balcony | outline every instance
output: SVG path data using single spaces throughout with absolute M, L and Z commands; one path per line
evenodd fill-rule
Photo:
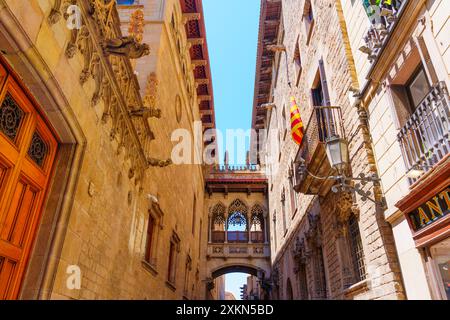
M 264 243 L 265 239 L 264 238 L 264 232 L 260 231 L 250 231 L 252 232 L 244 231 L 211 231 L 211 243 L 222 243 L 226 242 L 233 243 L 248 243 L 250 238 L 252 243 Z
M 419 177 L 429 170 L 447 155 L 450 150 L 450 140 L 449 136 L 450 128 L 450 120 L 449 97 L 448 91 L 444 83 L 440 83 L 433 87 L 429 93 L 420 104 L 401 130 L 398 135 L 398 140 L 401 146 L 402 153 L 411 184 L 415 182 Z
M 387 41 L 396 26 L 398 21 L 408 2 L 408 0 L 397 0 L 391 9 L 376 6 L 376 5 L 371 6 L 373 13 L 369 19 L 373 22 L 367 33 L 364 37 L 365 44 L 358 49 L 369 56 L 368 57 L 371 64 L 377 59 L 384 45 Z
M 299 148 L 296 158 L 296 163 L 295 178 L 296 184 L 293 189 L 299 193 L 325 196 L 335 182 L 333 179 L 323 179 L 336 174 L 336 170 L 332 169 L 327 157 L 325 147 L 325 142 L 330 138 L 339 136 L 344 137 L 342 121 L 342 116 L 340 107 L 326 106 L 315 106 L 312 111 L 309 117 L 309 121 L 306 127 L 304 138 Z

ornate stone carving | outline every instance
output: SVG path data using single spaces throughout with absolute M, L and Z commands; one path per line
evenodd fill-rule
M 172 160 L 171 159 L 163 160 L 153 158 L 149 158 L 148 161 L 149 165 L 153 167 L 166 167 L 172 164 Z
M 217 254 L 221 254 L 225 253 L 222 251 L 224 251 L 222 246 L 214 246 L 213 249 L 213 253 Z
M 137 59 L 150 54 L 150 49 L 148 44 L 142 44 L 137 41 L 133 36 L 124 36 L 120 38 L 108 39 L 101 42 L 102 47 L 106 55 L 112 55 L 123 56 L 132 59 Z
M 353 198 L 351 193 L 345 193 L 343 192 L 338 195 L 340 195 L 339 199 L 335 199 L 337 200 L 336 205 L 337 205 L 338 217 L 340 221 L 347 221 L 347 220 L 350 215 L 352 211 L 353 203 Z
M 49 18 L 49 22 L 58 21 L 56 11 L 62 13 L 72 4 L 76 3 L 80 7 L 81 19 L 81 28 L 72 30 L 65 53 L 69 60 L 80 54 L 83 69 L 78 77 L 82 85 L 90 79 L 94 81 L 94 88 L 91 92 L 91 101 L 92 107 L 102 102 L 103 106 L 102 124 L 109 124 L 110 130 L 110 138 L 117 142 L 119 153 L 124 152 L 125 160 L 130 162 L 130 172 L 134 172 L 130 178 L 134 178 L 137 185 L 143 178 L 145 169 L 152 165 L 161 167 L 169 165 L 172 161 L 149 158 L 149 144 L 154 137 L 143 113 L 142 117 L 130 116 L 141 113 L 144 108 L 140 95 L 138 82 L 129 58 L 136 58 L 149 53 L 148 46 L 138 43 L 135 37 L 122 37 L 118 15 L 114 13 L 115 7 L 115 1 L 101 0 L 81 1 L 63 0 L 56 0 Z M 154 110 L 149 110 L 149 115 L 159 116 L 159 113 Z M 68 15 L 62 15 L 66 20 Z M 99 44 L 103 44 L 103 49 Z
M 135 117 L 142 117 L 145 119 L 152 118 L 150 117 L 159 118 L 157 119 L 161 118 L 161 111 L 160 109 L 150 108 L 143 108 L 136 110 L 132 110 L 129 112 L 130 116 Z
M 138 9 L 133 12 L 130 17 L 130 22 L 128 30 L 129 35 L 135 38 L 137 42 L 141 43 L 142 41 L 144 30 L 144 12 L 140 9 Z
M 297 237 L 294 244 L 292 248 L 292 253 L 295 259 L 298 260 L 302 258 L 304 256 L 305 252 L 305 243 L 303 238 Z

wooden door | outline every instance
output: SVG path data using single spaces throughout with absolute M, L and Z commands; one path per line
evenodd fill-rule
M 35 236 L 52 170 L 52 166 L 57 149 L 57 140 L 19 84 L 1 63 L 0 66 L 0 299 L 17 299 Z

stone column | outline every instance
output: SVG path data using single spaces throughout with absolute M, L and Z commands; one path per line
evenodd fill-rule
M 251 225 L 249 224 L 247 225 L 248 231 L 248 243 L 250 244 L 252 243 L 251 238 Z
M 228 243 L 228 216 L 226 216 L 225 225 L 225 243 Z
M 264 218 L 264 235 L 265 239 L 264 243 L 267 244 L 269 243 L 269 236 L 270 238 L 269 231 L 269 217 L 267 214 Z

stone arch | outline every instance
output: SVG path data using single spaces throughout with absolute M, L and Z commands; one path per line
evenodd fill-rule
M 218 221 L 218 222 L 223 220 L 223 223 L 225 223 L 226 217 L 226 207 L 220 202 L 216 204 L 211 208 L 210 215 L 212 220 L 214 223 L 217 219 Z
M 227 231 L 230 231 L 230 227 L 240 227 L 245 230 L 240 230 L 241 232 L 249 230 L 249 215 L 248 217 L 249 212 L 248 207 L 243 201 L 239 199 L 234 199 L 231 203 L 228 208 L 227 225 Z M 236 240 L 239 241 L 239 239 Z
M 233 273 L 237 272 L 242 273 L 246 273 L 254 276 L 258 276 L 258 272 L 265 272 L 260 269 L 254 266 L 243 264 L 235 264 L 231 265 L 228 265 L 222 266 L 213 271 L 212 270 L 211 277 L 214 279 L 221 276 L 229 273 Z
M 240 212 L 243 214 L 248 215 L 248 205 L 242 200 L 238 198 L 237 198 L 231 202 L 228 208 L 228 215 L 229 215 L 235 212 Z
M 259 204 L 254 204 L 250 212 L 250 224 L 251 226 L 255 225 L 259 225 L 263 230 L 264 226 L 265 212 L 264 208 Z
M 264 207 L 259 204 L 255 204 L 252 208 L 250 214 L 249 222 L 249 226 L 251 241 L 255 243 L 260 243 L 264 242 L 267 236 L 266 232 L 267 228 L 266 216 Z

